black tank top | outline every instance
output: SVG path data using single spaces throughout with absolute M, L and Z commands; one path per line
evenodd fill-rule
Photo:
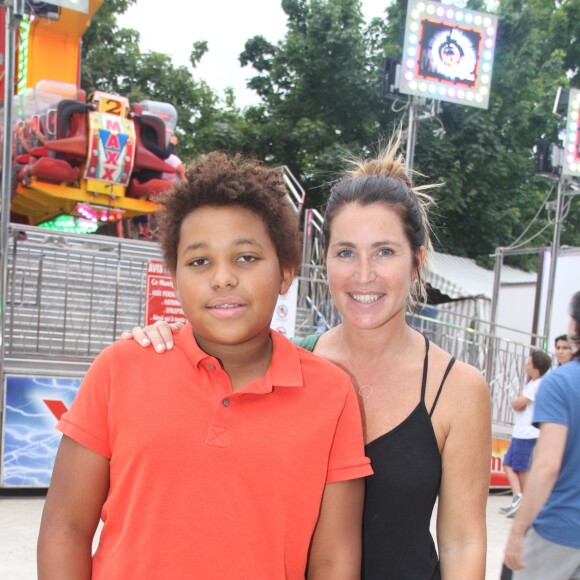
M 425 399 L 428 365 L 429 340 L 425 337 L 426 345 L 420 402 L 407 418 L 399 425 L 366 445 L 366 454 L 371 460 L 374 475 L 367 477 L 363 527 L 363 580 L 440 580 L 439 562 L 434 542 L 429 529 L 432 512 L 439 490 L 442 471 L 441 458 L 432 424 L 431 418 L 448 374 L 456 360 L 452 358 L 445 372 L 431 410 L 426 410 Z

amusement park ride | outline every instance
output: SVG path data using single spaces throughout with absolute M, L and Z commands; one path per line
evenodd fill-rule
M 61 225 L 66 229 L 66 222 L 83 223 L 91 229 L 108 222 L 116 222 L 118 235 L 122 235 L 122 219 L 154 212 L 160 207 L 148 197 L 172 187 L 166 176 L 175 173 L 174 168 L 164 162 L 162 152 L 171 151 L 167 148 L 177 122 L 177 112 L 171 104 L 152 101 L 131 103 L 124 97 L 99 91 L 89 95 L 80 87 L 80 43 L 92 17 L 105 0 L 86 0 L 88 13 L 62 7 L 65 2 L 55 2 L 52 12 L 46 13 L 47 2 L 27 2 L 32 13 L 23 17 L 17 32 L 15 94 L 13 102 L 13 126 L 3 132 L 2 139 L 12 139 L 12 181 L 11 202 L 12 220 L 35 225 Z M 5 46 L 4 10 L 0 10 L 0 49 Z M 42 5 L 44 16 L 34 11 L 34 5 Z

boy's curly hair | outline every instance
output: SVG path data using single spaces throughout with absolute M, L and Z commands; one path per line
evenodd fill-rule
M 220 152 L 213 152 L 202 156 L 186 169 L 186 180 L 175 184 L 174 188 L 168 193 L 158 196 L 155 200 L 164 206 L 159 215 L 160 242 L 166 266 L 171 273 L 175 273 L 177 264 L 177 253 L 182 222 L 193 211 L 202 207 L 239 206 L 251 210 L 262 218 L 276 250 L 281 267 L 297 268 L 301 260 L 301 238 L 298 226 L 298 217 L 289 200 L 281 171 L 268 168 L 255 159 L 243 159 L 239 154 L 232 157 Z

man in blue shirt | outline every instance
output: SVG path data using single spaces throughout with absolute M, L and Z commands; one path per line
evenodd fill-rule
M 515 570 L 514 580 L 553 580 L 580 579 L 580 291 L 573 296 L 570 308 L 571 321 L 568 335 L 572 344 L 573 356 L 571 362 L 549 373 L 544 377 L 538 393 L 534 415 L 534 422 L 540 429 L 536 455 L 527 482 L 526 493 L 514 522 L 505 550 L 505 561 L 508 567 Z

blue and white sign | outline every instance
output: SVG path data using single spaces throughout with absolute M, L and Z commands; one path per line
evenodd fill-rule
M 61 434 L 55 427 L 59 418 L 72 404 L 82 380 L 81 378 L 35 377 L 8 375 L 5 379 L 5 409 L 2 436 L 1 485 L 5 487 L 48 487 Z

